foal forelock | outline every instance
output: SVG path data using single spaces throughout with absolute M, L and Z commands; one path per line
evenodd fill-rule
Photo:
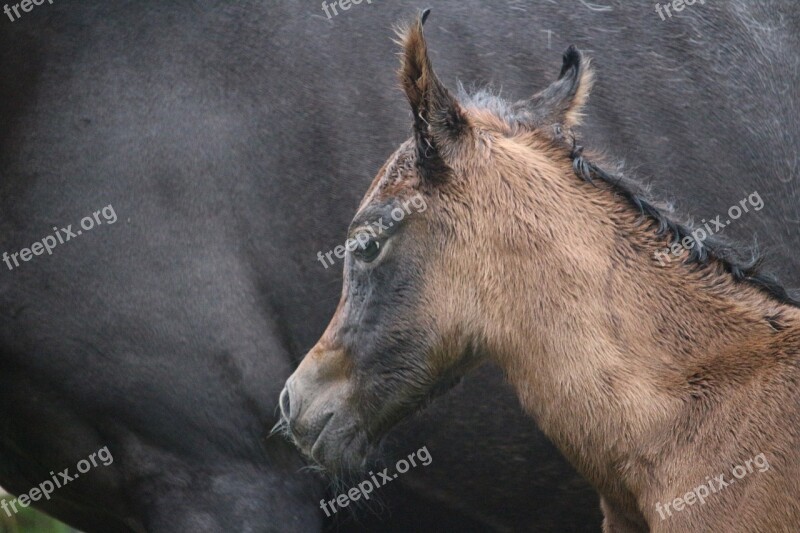
M 377 173 L 362 201 L 358 211 L 363 210 L 368 205 L 383 202 L 389 198 L 401 195 L 403 191 L 410 191 L 419 185 L 419 178 L 415 171 L 415 164 L 412 141 L 408 140 L 401 145 Z

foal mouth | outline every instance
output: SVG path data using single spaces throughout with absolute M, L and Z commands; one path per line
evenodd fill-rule
M 320 447 L 324 446 L 324 441 L 323 437 L 330 423 L 334 417 L 335 413 L 331 412 L 324 416 L 324 422 L 321 423 L 321 428 L 316 437 L 311 445 L 309 452 L 310 457 L 316 460 L 318 452 L 320 451 Z
M 310 448 L 304 452 L 310 459 L 331 473 L 337 475 L 362 471 L 367 463 L 368 451 L 370 446 L 365 434 L 360 430 L 359 425 L 345 422 L 338 426 L 335 422 L 338 418 L 335 412 L 325 415 L 322 427 Z

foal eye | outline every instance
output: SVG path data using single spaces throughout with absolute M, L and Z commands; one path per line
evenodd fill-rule
M 353 253 L 358 259 L 366 263 L 374 261 L 378 256 L 380 252 L 380 244 L 377 240 L 371 239 L 364 244 L 356 247 Z

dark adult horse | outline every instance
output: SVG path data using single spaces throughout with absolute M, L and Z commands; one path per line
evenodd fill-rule
M 0 252 L 17 253 L 71 225 L 76 236 L 39 255 L 18 255 L 12 269 L 0 263 L 0 349 L 0 485 L 22 494 L 106 445 L 114 456 L 114 465 L 94 468 L 38 504 L 50 513 L 88 531 L 280 530 L 313 531 L 326 526 L 319 503 L 326 486 L 282 439 L 265 439 L 283 382 L 326 325 L 340 293 L 341 264 L 325 269 L 316 258 L 340 243 L 357 203 L 379 164 L 408 131 L 408 113 L 394 86 L 395 51 L 386 29 L 421 6 L 408 2 L 357 4 L 328 18 L 317 2 L 192 2 L 88 2 L 43 4 L 13 21 L 0 21 Z M 508 92 L 521 96 L 544 86 L 568 42 L 596 55 L 600 73 L 584 136 L 625 156 L 641 175 L 661 175 L 687 210 L 712 217 L 757 188 L 765 209 L 730 226 L 729 233 L 772 245 L 773 269 L 797 286 L 797 121 L 798 13 L 793 3 L 744 1 L 690 6 L 663 21 L 654 10 L 619 1 L 575 2 L 557 5 L 547 1 L 487 5 L 458 1 L 433 2 L 436 16 L 427 33 L 437 40 L 436 66 L 443 79 L 503 79 Z M 494 369 L 487 369 L 438 401 L 391 436 L 387 453 L 409 453 L 426 444 L 434 460 L 379 491 L 393 513 L 365 514 L 344 528 L 589 530 L 600 521 L 595 497 L 524 418 Z M 93 228 L 77 235 L 82 219 L 111 204 L 119 220 L 94 219 Z

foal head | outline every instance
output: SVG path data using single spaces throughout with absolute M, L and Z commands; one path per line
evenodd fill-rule
M 413 112 L 413 136 L 399 147 L 378 173 L 349 228 L 348 236 L 355 245 L 345 259 L 343 291 L 337 310 L 326 331 L 288 381 L 280 402 L 285 422 L 298 446 L 315 460 L 335 471 L 359 466 L 368 446 L 400 420 L 457 381 L 465 372 L 482 361 L 511 326 L 508 315 L 515 312 L 514 295 L 537 290 L 546 298 L 564 298 L 564 294 L 548 294 L 545 285 L 554 277 L 570 278 L 570 253 L 563 251 L 561 237 L 591 241 L 594 237 L 575 228 L 592 216 L 563 200 L 574 190 L 592 187 L 575 178 L 571 129 L 577 125 L 593 79 L 588 63 L 574 47 L 567 50 L 559 77 L 547 88 L 526 101 L 508 105 L 488 93 L 455 96 L 445 88 L 432 69 L 423 35 L 424 17 L 399 33 L 402 46 L 400 80 Z M 555 275 L 542 275 L 541 271 L 556 271 Z

